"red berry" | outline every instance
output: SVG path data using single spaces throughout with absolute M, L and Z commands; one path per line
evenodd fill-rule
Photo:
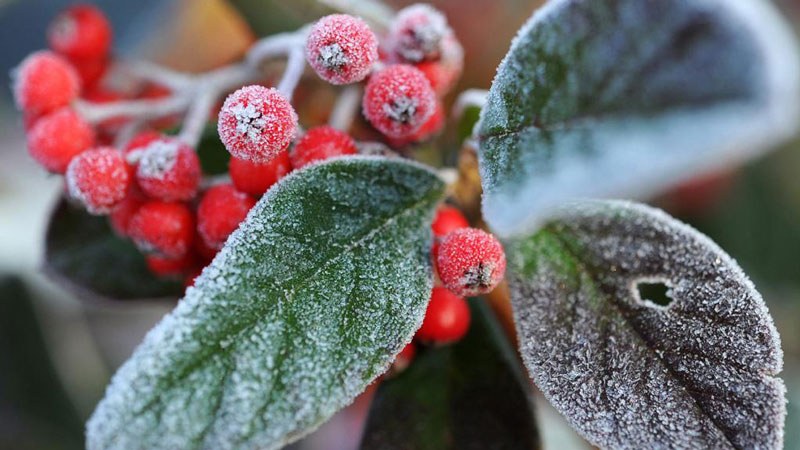
M 126 163 L 120 152 L 115 149 L 107 147 L 101 147 L 84 152 L 72 159 L 66 173 L 66 178 L 69 194 L 74 198 L 80 201 L 91 214 L 106 214 L 124 200 L 129 187 L 130 179 Z
M 441 97 L 447 94 L 455 85 L 463 70 L 463 49 L 455 36 L 450 36 L 443 39 L 441 59 L 434 61 L 426 61 L 416 64 L 416 67 L 426 76 L 437 95 Z
M 154 254 L 167 258 L 180 258 L 186 255 L 191 249 L 194 235 L 194 220 L 191 210 L 185 205 L 181 203 L 150 201 L 141 206 L 133 216 L 128 225 L 129 235 L 140 250 L 149 254 Z
M 193 267 L 184 279 L 184 287 L 187 288 L 194 286 L 197 278 L 202 273 L 203 267 Z
M 187 252 L 184 256 L 177 258 L 167 258 L 156 255 L 146 255 L 146 262 L 149 270 L 157 276 L 166 277 L 181 275 L 190 272 L 193 268 L 195 264 L 195 258 L 192 252 Z
M 428 4 L 415 4 L 399 11 L 392 23 L 387 38 L 389 49 L 392 55 L 396 60 L 415 63 L 423 61 L 436 60 L 440 58 L 444 38 L 453 34 L 443 14 Z
M 395 65 L 387 68 L 371 76 L 367 85 L 363 101 L 363 107 L 364 115 L 373 126 L 385 135 L 391 138 L 404 138 L 412 135 L 421 128 L 434 112 L 436 105 L 436 97 L 428 81 L 420 71 L 412 66 L 406 65 Z
M 152 143 L 157 140 L 168 139 L 168 137 L 154 130 L 144 130 L 135 135 L 123 148 L 123 153 L 134 178 L 141 158 L 145 149 Z
M 199 160 L 192 148 L 175 138 L 162 138 L 151 142 L 142 150 L 136 173 L 136 179 L 143 192 L 148 196 L 165 201 L 186 201 L 195 197 L 201 178 L 201 169 Z
M 49 171 L 56 173 L 64 173 L 72 158 L 93 146 L 95 142 L 95 135 L 92 127 L 79 116 L 76 112 L 69 108 L 62 108 L 37 120 L 27 135 L 27 143 L 29 152 L 32 157 Z
M 196 231 L 196 235 L 194 241 L 194 249 L 201 262 L 207 265 L 212 261 L 219 251 L 220 249 L 212 248 L 206 244 L 204 239 L 199 235 L 199 231 Z
M 127 237 L 129 234 L 129 225 L 131 219 L 142 205 L 146 202 L 146 198 L 132 181 L 126 197 L 113 209 L 109 215 L 109 219 L 113 230 L 121 237 Z
M 471 316 L 468 304 L 465 299 L 456 295 L 443 287 L 434 287 L 426 312 L 424 320 L 416 335 L 420 341 L 438 344 L 445 344 L 457 341 L 465 336 L 469 328 Z
M 212 248 L 221 249 L 228 237 L 239 225 L 245 218 L 250 210 L 256 203 L 255 199 L 245 193 L 238 191 L 231 184 L 221 184 L 212 187 L 205 192 L 198 207 L 197 217 L 199 234 L 207 245 Z
M 308 130 L 304 136 L 299 140 L 290 152 L 290 156 L 292 165 L 296 170 L 314 162 L 319 161 L 338 156 L 353 155 L 358 153 L 358 149 L 353 139 L 346 133 L 330 126 L 320 126 Z
M 492 235 L 481 230 L 472 228 L 462 228 L 453 231 L 444 237 L 439 246 L 436 258 L 439 277 L 447 288 L 457 295 L 466 296 L 473 296 L 491 292 L 504 277 L 506 266 L 506 260 L 503 248 L 499 241 Z
M 306 46 L 306 57 L 309 64 L 321 78 L 335 85 L 347 84 L 361 81 L 367 77 L 378 57 L 378 41 L 375 35 L 363 20 L 349 15 L 339 14 L 333 14 L 322 18 L 313 25 L 307 39 Z
M 56 17 L 48 29 L 48 41 L 54 50 L 71 58 L 84 59 L 97 59 L 107 55 L 111 46 L 112 30 L 110 23 L 102 12 L 94 6 L 83 4 L 79 4 L 69 8 Z
M 38 51 L 25 58 L 15 71 L 13 88 L 16 104 L 23 111 L 37 115 L 45 114 L 67 105 L 78 97 L 80 89 L 80 80 L 75 70 L 67 60 L 49 51 Z
M 266 163 L 256 163 L 232 157 L 229 163 L 229 169 L 231 180 L 238 190 L 254 196 L 260 196 L 264 193 L 274 184 L 282 178 L 292 170 L 291 164 L 288 151 L 282 151 L 273 159 Z
M 431 227 L 435 237 L 439 238 L 443 237 L 456 229 L 467 228 L 469 227 L 469 222 L 457 208 L 447 205 L 441 205 L 437 211 Z
M 222 141 L 232 156 L 253 162 L 264 163 L 274 158 L 291 143 L 297 128 L 297 116 L 291 105 L 277 90 L 254 85 L 242 88 L 227 97 L 219 114 L 218 123 L 218 130 Z
M 400 352 L 395 359 L 390 369 L 389 375 L 392 376 L 400 373 L 407 369 L 413 360 L 416 354 L 416 347 L 414 343 L 410 341 Z

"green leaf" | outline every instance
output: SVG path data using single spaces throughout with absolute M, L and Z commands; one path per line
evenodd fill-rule
M 118 300 L 165 299 L 177 299 L 184 291 L 182 283 L 157 278 L 147 268 L 144 257 L 131 241 L 117 237 L 111 228 L 106 217 L 92 216 L 82 208 L 71 205 L 61 198 L 52 213 L 46 236 L 45 249 L 45 273 L 55 281 L 76 292 L 81 298 Z
M 291 174 L 266 193 L 175 310 L 159 323 L 115 376 L 87 426 L 89 449 L 125 448 L 172 449 L 277 448 L 306 434 L 347 404 L 387 367 L 421 323 L 432 285 L 430 220 L 445 188 L 435 174 L 417 164 L 380 158 L 352 157 L 312 166 Z
M 221 141 L 218 134 L 216 124 L 205 128 L 201 139 L 197 146 L 196 150 L 200 161 L 203 173 L 207 175 L 220 175 L 227 174 L 228 170 L 228 165 L 230 158 L 230 154 L 224 146 Z
M 477 131 L 484 191 L 484 216 L 495 231 L 504 236 L 521 235 L 534 230 L 539 221 L 568 198 L 619 196 L 645 198 L 698 173 L 751 157 L 793 134 L 797 126 L 800 90 L 797 52 L 792 35 L 767 0 L 605 0 L 599 1 L 551 0 L 523 27 L 499 68 Z
M 775 376 L 784 366 L 779 336 L 761 296 L 734 261 L 706 237 L 657 210 L 635 204 L 599 201 L 576 204 L 564 209 L 537 234 L 508 243 L 510 270 L 509 282 L 521 354 L 531 376 L 549 400 L 583 436 L 600 448 L 781 448 L 786 411 L 784 383 Z M 657 303 L 657 298 L 642 297 L 647 284 L 665 285 L 668 305 Z
M 408 369 L 395 378 L 382 382 L 375 396 L 361 445 L 362 449 L 399 450 L 403 449 L 426 450 L 465 449 L 528 450 L 540 448 L 540 443 L 530 385 L 525 378 L 517 358 L 489 308 L 482 299 L 471 299 L 472 322 L 468 336 L 453 346 L 427 349 L 414 360 Z

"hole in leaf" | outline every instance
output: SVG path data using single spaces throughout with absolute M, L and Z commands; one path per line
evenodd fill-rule
M 646 301 L 662 307 L 667 307 L 675 300 L 668 295 L 669 287 L 663 282 L 640 282 L 635 285 L 639 295 L 639 297 L 642 301 Z

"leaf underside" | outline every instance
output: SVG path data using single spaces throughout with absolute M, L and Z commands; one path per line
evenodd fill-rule
M 493 82 L 477 131 L 484 192 L 484 215 L 494 230 L 505 237 L 533 231 L 543 217 L 567 199 L 590 197 L 647 197 L 695 174 L 739 161 L 765 149 L 793 133 L 797 125 L 798 85 L 797 56 L 791 36 L 766 0 L 674 0 L 652 1 L 630 0 L 551 0 L 520 31 Z
M 159 323 L 115 376 L 87 426 L 89 449 L 136 448 L 192 449 L 277 448 L 306 434 L 348 403 L 381 373 L 409 340 L 421 322 L 432 285 L 432 270 L 429 263 L 430 221 L 444 186 L 432 172 L 414 164 L 375 158 L 351 157 L 313 166 L 286 177 L 263 197 L 173 312 Z
M 93 216 L 80 207 L 71 205 L 61 198 L 52 212 L 45 242 L 45 273 L 57 282 L 76 292 L 81 298 L 88 299 L 119 300 L 168 299 L 173 301 L 181 296 L 185 288 L 181 282 L 156 278 L 147 268 L 145 258 L 132 242 L 117 236 L 109 226 L 107 217 Z
M 779 337 L 761 296 L 732 259 L 704 236 L 655 209 L 629 203 L 596 201 L 577 204 L 563 210 L 538 233 L 508 243 L 511 273 L 509 280 L 522 357 L 531 375 L 544 394 L 584 437 L 602 448 L 698 448 L 721 449 L 781 448 L 786 410 L 784 383 L 774 376 L 783 368 Z M 666 307 L 640 298 L 637 283 L 665 283 L 672 302 Z
M 531 395 L 530 383 L 526 380 L 518 361 L 500 327 L 483 299 L 471 299 L 472 320 L 469 333 L 463 340 L 451 346 L 425 349 L 412 363 L 410 367 L 396 378 L 382 382 L 374 398 L 360 448 L 364 450 L 380 449 L 385 450 L 481 450 L 485 449 L 506 450 L 531 450 L 540 448 L 540 442 Z

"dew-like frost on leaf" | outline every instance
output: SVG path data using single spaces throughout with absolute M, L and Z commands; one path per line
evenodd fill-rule
M 791 135 L 797 127 L 800 71 L 793 37 L 767 0 L 603 0 L 597 1 L 551 0 L 520 31 L 494 79 L 478 128 L 485 217 L 495 232 L 505 236 L 520 235 L 534 230 L 538 222 L 565 199 L 592 196 L 646 197 L 701 172 L 746 159 Z
M 555 407 L 594 445 L 610 449 L 674 448 L 743 449 L 781 449 L 786 408 L 784 383 L 774 376 L 783 368 L 779 337 L 762 298 L 736 263 L 708 238 L 655 209 L 631 203 L 594 201 L 571 205 L 563 209 L 536 234 L 509 242 L 509 282 L 521 354 L 532 378 Z M 656 281 L 666 284 L 671 303 L 665 308 L 640 297 L 637 285 Z
M 444 188 L 435 174 L 415 164 L 379 158 L 355 157 L 312 166 L 287 176 L 266 193 L 174 310 L 159 323 L 115 376 L 87 426 L 87 444 L 89 449 L 186 449 L 277 448 L 307 433 L 348 403 L 381 373 L 410 339 L 422 320 L 433 281 L 430 260 L 430 221 Z

